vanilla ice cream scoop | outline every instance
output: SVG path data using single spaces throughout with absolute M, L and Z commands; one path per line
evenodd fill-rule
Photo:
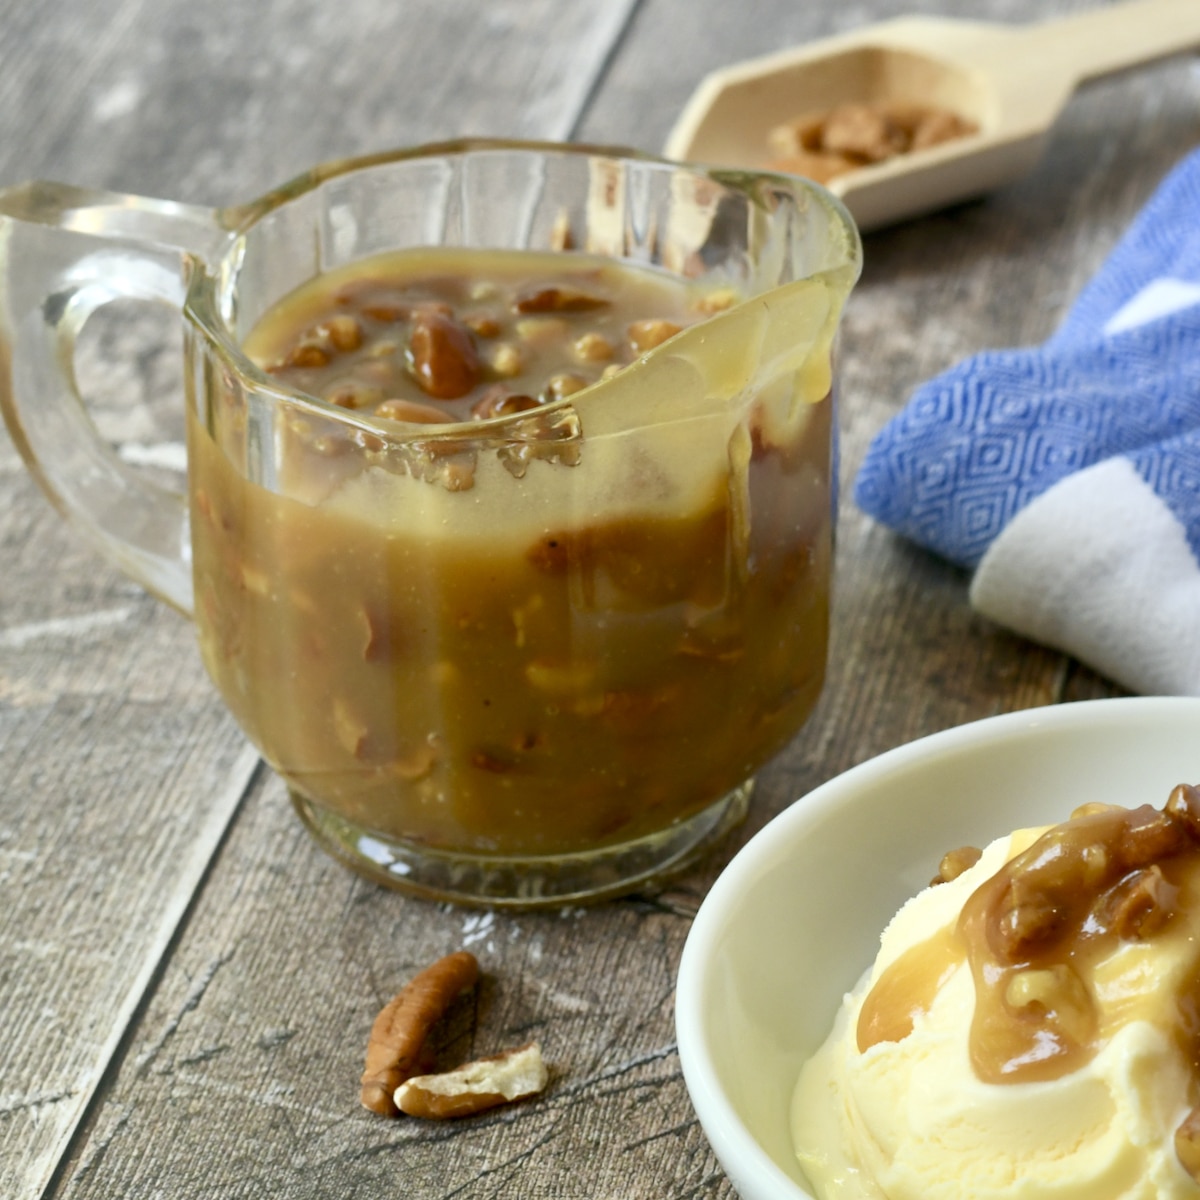
M 876 963 L 843 1004 L 828 1040 L 804 1068 L 793 1098 L 792 1129 L 799 1162 L 822 1200 L 1195 1200 L 1200 1193 L 1200 949 L 1200 790 L 1181 784 L 1161 812 L 1152 808 L 1081 810 L 1072 820 L 1046 830 L 1019 831 L 988 846 L 974 866 L 910 899 L 885 930 Z

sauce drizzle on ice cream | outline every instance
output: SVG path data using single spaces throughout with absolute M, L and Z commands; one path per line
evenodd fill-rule
M 881 1042 L 902 1040 L 912 1032 L 915 1015 L 928 1010 L 947 976 L 965 960 L 970 966 L 976 995 L 968 1045 L 973 1071 L 982 1082 L 998 1084 L 1055 1080 L 1082 1067 L 1125 1022 L 1142 1018 L 1162 1028 L 1175 1041 L 1192 1074 L 1191 1104 L 1200 1106 L 1200 944 L 1189 922 L 1177 916 L 1200 903 L 1200 787 L 1176 786 L 1163 809 L 1084 806 L 1067 821 L 1048 829 L 970 894 L 957 921 L 909 949 L 883 971 L 861 1006 L 856 1033 L 860 1054 Z M 1158 987 L 1154 972 L 1137 963 L 1114 976 L 1113 964 L 1121 948 L 1152 942 L 1166 944 L 1188 964 L 1175 988 Z M 1194 1108 L 1176 1132 L 1176 1153 L 1193 1177 L 1200 1177 L 1200 1108 Z

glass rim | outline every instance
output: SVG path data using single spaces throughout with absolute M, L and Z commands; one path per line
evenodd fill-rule
M 216 209 L 213 217 L 229 234 L 225 250 L 212 262 L 188 254 L 189 275 L 183 307 L 185 322 L 200 333 L 210 352 L 230 371 L 260 394 L 318 417 L 394 442 L 503 438 L 524 441 L 535 426 L 529 418 L 554 418 L 575 406 L 583 395 L 606 387 L 612 380 L 599 380 L 578 392 L 528 410 L 482 419 L 470 418 L 423 424 L 364 416 L 288 384 L 257 366 L 244 352 L 221 314 L 217 298 L 221 275 L 244 248 L 246 235 L 265 217 L 336 179 L 400 163 L 506 153 L 533 154 L 548 158 L 599 158 L 658 171 L 680 172 L 747 196 L 749 184 L 766 182 L 793 195 L 803 192 L 819 205 L 840 242 L 841 261 L 805 277 L 810 278 L 848 267 L 856 280 L 862 268 L 862 245 L 857 226 L 842 201 L 816 181 L 775 171 L 731 168 L 671 160 L 630 147 L 593 143 L 466 137 L 332 160 L 313 166 L 248 203 Z M 787 283 L 749 297 L 683 331 L 682 338 L 702 329 L 709 332 L 725 318 Z M 656 347 L 630 365 L 626 371 L 651 363 L 666 347 Z

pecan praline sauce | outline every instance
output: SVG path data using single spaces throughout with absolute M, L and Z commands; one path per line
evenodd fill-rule
M 724 345 L 714 323 L 741 299 L 730 286 L 582 255 L 437 249 L 391 254 L 320 276 L 267 311 L 245 340 L 246 353 L 270 376 L 345 413 L 283 400 L 268 410 L 215 378 L 205 381 L 204 411 L 190 414 L 189 453 L 198 632 L 207 667 L 239 722 L 296 794 L 374 835 L 441 850 L 495 856 L 554 856 L 628 844 L 689 820 L 741 785 L 801 727 L 822 688 L 827 640 L 832 504 L 830 357 L 824 344 L 760 381 L 750 346 L 731 343 L 713 380 L 665 342 L 712 316 L 705 363 Z M 272 478 L 253 478 L 251 441 L 270 447 Z M 832 303 L 816 281 L 809 286 L 817 316 Z M 662 371 L 643 361 L 661 345 Z
M 975 1004 L 969 1039 L 970 1060 L 978 1079 L 995 1084 L 1055 1080 L 1085 1065 L 1123 1022 L 1135 1016 L 1153 1021 L 1169 1033 L 1192 1072 L 1191 1109 L 1175 1133 L 1176 1154 L 1193 1177 L 1200 1177 L 1200 943 L 1187 916 L 1200 905 L 1200 788 L 1183 783 L 1173 789 L 1162 811 L 1146 804 L 1132 809 L 1085 804 L 1067 821 L 1050 828 L 971 893 L 957 921 L 906 951 L 880 975 L 860 1010 L 856 1040 L 860 1053 L 881 1042 L 899 1041 L 912 1032 L 914 1017 L 928 1008 L 950 973 L 966 960 L 974 980 Z M 1145 996 L 1108 1019 L 1096 999 L 1095 970 L 1125 942 L 1175 939 L 1187 965 L 1179 989 L 1148 988 Z M 979 857 L 965 849 L 948 855 L 934 884 L 953 878 Z

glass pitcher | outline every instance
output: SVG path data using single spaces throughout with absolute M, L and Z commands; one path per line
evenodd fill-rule
M 218 211 L 38 182 L 0 191 L 0 407 L 19 451 L 58 510 L 136 581 L 194 620 L 206 669 L 246 734 L 285 781 L 299 814 L 324 848 L 374 880 L 428 897 L 495 906 L 556 905 L 624 893 L 687 863 L 744 814 L 753 774 L 802 727 L 823 686 L 828 628 L 835 484 L 833 343 L 845 300 L 861 269 L 859 236 L 842 206 L 823 189 L 792 177 L 702 169 L 594 147 L 464 141 L 320 166 L 254 203 Z M 306 394 L 248 358 L 242 343 L 264 315 L 311 278 L 408 247 L 456 247 L 479 251 L 557 250 L 664 272 L 724 297 L 708 316 L 583 390 L 504 416 L 426 424 L 381 418 Z M 186 494 L 172 492 L 120 460 L 89 420 L 71 369 L 77 336 L 90 315 L 112 300 L 159 300 L 182 313 L 188 464 Z

